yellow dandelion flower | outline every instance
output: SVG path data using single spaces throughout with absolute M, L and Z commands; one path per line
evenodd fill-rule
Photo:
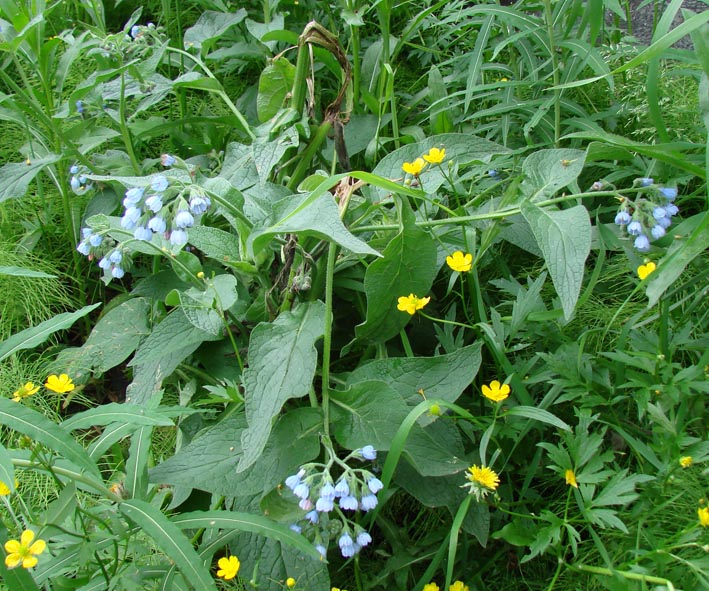
M 0 496 L 6 496 L 10 495 L 12 491 L 10 489 L 3 481 L 0 481 Z M 18 479 L 14 479 L 14 488 L 17 489 L 19 485 Z
M 578 485 L 574 471 L 568 468 L 565 472 L 565 478 L 566 484 L 571 486 L 578 489 Z
M 461 251 L 456 251 L 451 255 L 446 257 L 446 262 L 453 271 L 463 273 L 471 270 L 473 257 L 471 253 L 464 253 Z
M 67 393 L 72 391 L 75 387 L 72 381 L 67 374 L 61 374 L 60 376 L 52 375 L 48 376 L 45 387 L 50 390 L 57 393 Z
M 225 580 L 232 580 L 237 574 L 240 567 L 240 561 L 236 556 L 222 557 L 218 561 L 219 570 L 217 572 L 217 577 L 222 578 Z
M 405 173 L 410 174 L 416 177 L 419 176 L 426 164 L 422 158 L 418 158 L 411 162 L 404 162 L 402 168 Z
M 425 585 L 424 586 L 422 591 L 440 591 L 440 590 L 438 586 L 435 582 L 432 582 Z
M 474 495 L 478 503 L 491 492 L 495 491 L 499 485 L 500 481 L 499 477 L 496 472 L 486 466 L 481 466 L 473 465 L 467 469 L 466 477 L 469 482 L 462 485 L 461 488 L 469 488 L 468 493 Z
M 643 280 L 656 270 L 656 264 L 653 262 L 648 262 L 647 264 L 641 265 L 637 268 L 637 273 L 640 280 Z
M 296 581 L 294 578 L 290 577 L 286 579 L 286 585 L 289 589 L 292 588 L 296 585 Z
M 445 158 L 446 153 L 445 149 L 441 149 L 434 147 L 430 149 L 428 154 L 423 155 L 423 159 L 427 162 L 431 164 L 440 164 Z
M 697 511 L 700 524 L 704 527 L 709 527 L 709 507 L 700 507 Z
M 13 393 L 12 401 L 18 402 L 24 398 L 28 397 L 34 394 L 39 390 L 39 386 L 35 386 L 32 382 L 27 382 L 20 388 Z
M 693 460 L 692 456 L 682 456 L 679 461 L 680 465 L 682 468 L 686 468 L 690 467 L 693 463 Z
M 412 316 L 418 310 L 422 309 L 430 301 L 430 297 L 419 298 L 412 293 L 408 296 L 402 296 L 398 298 L 397 309 L 408 313 Z
M 457 580 L 449 586 L 449 591 L 469 591 L 469 587 L 466 585 L 461 581 Z
M 494 380 L 488 385 L 482 385 L 482 394 L 491 401 L 500 402 L 506 399 L 509 395 L 511 390 L 509 384 L 501 384 L 498 380 Z
M 27 569 L 35 566 L 38 561 L 37 556 L 41 554 L 46 548 L 46 543 L 42 540 L 33 541 L 35 537 L 35 533 L 30 530 L 26 530 L 21 534 L 20 541 L 11 539 L 6 542 L 4 547 L 7 554 L 5 558 L 5 563 L 7 567 L 11 569 L 21 565 L 22 567 Z

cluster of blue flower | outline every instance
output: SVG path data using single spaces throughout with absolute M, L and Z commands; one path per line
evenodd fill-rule
M 368 470 L 350 468 L 346 463 L 347 459 L 372 460 L 376 459 L 376 451 L 370 444 L 351 453 L 345 460 L 337 463 L 345 469 L 336 482 L 331 475 L 328 467 L 315 463 L 302 466 L 299 471 L 286 479 L 285 484 L 299 500 L 299 507 L 307 512 L 303 518 L 303 524 L 295 523 L 290 526 L 293 531 L 311 537 L 317 550 L 325 559 L 327 539 L 330 532 L 339 531 L 338 545 L 343 557 L 348 558 L 353 556 L 372 541 L 371 535 L 342 512 L 359 510 L 366 512 L 375 508 L 378 502 L 376 494 L 383 488 L 383 483 Z
M 70 181 L 70 186 L 73 192 L 78 195 L 82 195 L 92 188 L 92 184 L 82 171 L 78 165 L 72 165 L 69 170 L 70 174 L 72 175 Z
M 196 217 L 204 213 L 211 205 L 211 200 L 200 186 L 191 184 L 187 185 L 175 178 L 171 180 L 164 173 L 152 177 L 150 184 L 144 187 L 132 187 L 126 190 L 123 201 L 124 211 L 120 221 L 121 228 L 132 232 L 135 240 L 151 242 L 156 235 L 164 236 L 174 246 L 184 246 L 188 240 L 187 229 L 194 225 Z M 100 259 L 99 266 L 116 278 L 121 278 L 125 272 L 121 264 L 126 253 L 125 249 L 120 250 L 115 248 Z M 103 239 L 101 234 L 96 234 L 89 228 L 83 228 L 82 239 L 76 250 L 89 257 L 97 257 L 100 253 L 93 250 L 101 247 Z M 164 153 L 161 157 L 161 164 L 168 169 L 179 162 L 176 157 Z M 185 162 L 179 161 L 181 167 L 187 169 Z M 78 177 L 79 184 L 82 177 Z
M 673 203 L 678 194 L 676 188 L 663 187 L 655 186 L 653 178 L 638 178 L 633 185 L 649 189 L 649 197 L 640 197 L 634 200 L 623 198 L 620 208 L 615 218 L 615 223 L 625 229 L 628 234 L 635 237 L 634 246 L 640 253 L 649 251 L 651 238 L 656 240 L 664 236 L 672 221 L 672 217 L 678 213 L 678 207 Z

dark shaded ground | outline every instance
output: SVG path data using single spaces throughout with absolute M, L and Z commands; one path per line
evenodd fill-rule
M 661 17 L 670 1 L 668 0 L 651 0 L 648 4 L 647 0 L 630 0 L 631 10 L 631 26 L 632 34 L 640 41 L 644 44 L 649 44 L 652 37 L 653 27 L 653 23 Z M 699 13 L 709 9 L 709 0 L 685 0 L 683 3 L 683 8 L 691 10 L 695 13 Z M 690 38 L 687 36 L 674 46 L 685 49 L 691 49 L 693 46 Z M 675 27 L 683 22 L 682 12 L 681 8 L 673 23 Z

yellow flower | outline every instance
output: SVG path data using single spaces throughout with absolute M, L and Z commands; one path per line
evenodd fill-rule
M 19 541 L 12 539 L 7 541 L 4 546 L 7 553 L 5 560 L 6 566 L 11 569 L 20 565 L 24 568 L 32 568 L 37 564 L 38 560 L 36 556 L 42 553 L 46 547 L 46 543 L 42 540 L 33 541 L 35 536 L 34 532 L 30 530 L 26 530 L 22 533 Z
M 22 399 L 30 396 L 34 394 L 39 390 L 39 386 L 35 387 L 32 382 L 27 382 L 26 384 L 14 392 L 12 400 L 18 402 Z
M 679 462 L 682 468 L 686 468 L 690 467 L 693 463 L 693 459 L 692 456 L 684 456 L 680 458 Z
M 458 580 L 451 584 L 449 588 L 449 591 L 469 591 L 469 587 L 463 583 L 464 582 Z
M 578 486 L 575 474 L 573 470 L 569 469 L 568 468 L 565 472 L 565 478 L 566 484 L 571 486 L 575 488 L 578 488 Z
M 440 164 L 445 158 L 446 153 L 445 149 L 441 149 L 434 147 L 430 149 L 428 154 L 423 155 L 423 159 L 427 162 L 431 164 Z
M 48 389 L 57 393 L 64 393 L 71 392 L 75 387 L 72 381 L 67 374 L 61 374 L 60 376 L 52 375 L 48 376 L 45 386 Z
M 640 279 L 643 280 L 656 270 L 656 266 L 654 262 L 648 262 L 647 264 L 641 265 L 637 268 L 637 273 Z
M 419 176 L 426 164 L 422 158 L 416 158 L 412 163 L 406 162 L 402 165 L 403 171 L 414 176 Z
M 700 524 L 705 527 L 709 527 L 709 507 L 704 507 L 702 508 L 698 508 L 697 512 Z
M 467 469 L 466 477 L 469 482 L 461 486 L 469 489 L 468 493 L 474 495 L 478 503 L 489 493 L 496 490 L 500 481 L 497 473 L 487 466 L 481 466 L 473 465 Z
M 232 580 L 237 574 L 240 567 L 240 561 L 236 556 L 222 557 L 218 561 L 219 570 L 217 572 L 217 576 L 226 580 Z
M 2 481 L 0 481 L 0 496 L 7 496 L 11 494 L 10 488 Z M 19 485 L 19 483 L 17 479 L 14 480 L 14 485 L 15 489 L 17 489 Z
M 432 582 L 425 585 L 424 586 L 422 591 L 440 591 L 438 585 L 434 582 Z
M 398 310 L 406 312 L 412 315 L 418 310 L 422 309 L 430 301 L 430 297 L 419 298 L 412 293 L 408 296 L 402 296 L 398 298 L 398 304 L 397 306 Z
M 453 271 L 462 273 L 470 271 L 472 264 L 472 256 L 469 252 L 464 254 L 462 251 L 455 251 L 452 255 L 446 257 L 446 262 Z
M 286 579 L 286 585 L 289 589 L 292 588 L 296 585 L 296 581 L 294 578 L 290 577 Z
M 491 401 L 498 402 L 505 400 L 510 395 L 510 388 L 508 384 L 502 384 L 497 380 L 493 380 L 489 386 L 485 385 L 482 386 L 482 394 Z

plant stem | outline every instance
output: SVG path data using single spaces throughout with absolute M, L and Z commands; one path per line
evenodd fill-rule
M 551 6 L 551 0 L 544 0 L 545 15 L 552 69 L 553 82 L 554 88 L 553 92 L 554 96 L 554 146 L 559 148 L 561 132 L 561 91 L 558 87 L 560 83 L 559 68 L 559 64 L 556 45 L 554 40 L 555 34 L 553 20 L 553 14 Z
M 326 308 L 323 346 L 322 383 L 321 387 L 324 430 L 325 435 L 329 437 L 329 382 L 332 332 L 333 290 L 335 261 L 337 256 L 337 246 L 332 241 L 329 245 L 326 272 L 325 297 Z

